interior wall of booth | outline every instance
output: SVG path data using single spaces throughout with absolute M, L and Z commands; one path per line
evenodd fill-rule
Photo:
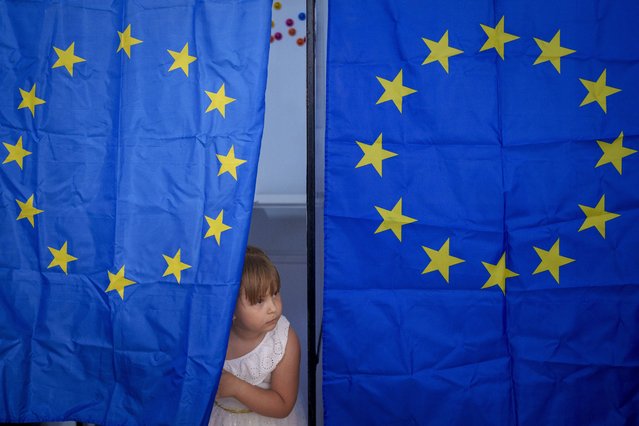
M 249 243 L 264 249 L 277 267 L 281 276 L 284 313 L 298 334 L 302 351 L 300 378 L 300 395 L 306 408 L 308 388 L 307 323 L 306 193 L 306 39 L 306 0 L 280 0 L 273 3 L 270 53 L 267 84 L 265 120 L 256 187 L 256 193 L 249 239 Z
M 306 407 L 308 390 L 307 326 L 306 265 L 306 150 L 306 44 L 298 46 L 296 38 L 305 36 L 306 22 L 299 19 L 299 13 L 306 13 L 306 0 L 285 0 L 280 2 L 281 8 L 273 10 L 273 22 L 272 35 L 280 31 L 282 39 L 271 44 L 266 100 L 265 126 L 256 189 L 256 196 L 249 242 L 265 249 L 277 265 L 282 277 L 284 306 L 285 313 L 298 333 L 303 353 L 300 380 L 300 391 Z M 318 0 L 316 4 L 315 15 L 316 36 L 315 43 L 315 91 L 314 95 L 315 117 L 315 225 L 316 301 L 315 336 L 319 339 L 322 314 L 323 261 L 324 153 L 328 0 Z M 323 425 L 321 352 L 316 378 L 316 425 Z M 288 35 L 287 19 L 293 19 L 297 37 Z

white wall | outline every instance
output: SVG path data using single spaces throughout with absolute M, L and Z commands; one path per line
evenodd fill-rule
M 280 0 L 281 6 L 279 10 L 273 9 L 273 21 L 274 25 L 271 29 L 272 35 L 279 31 L 282 35 L 282 39 L 271 43 L 266 94 L 265 122 L 256 189 L 256 201 L 273 200 L 280 201 L 283 195 L 290 200 L 292 195 L 296 201 L 303 203 L 305 195 L 306 157 L 306 45 L 300 46 L 296 43 L 297 38 L 305 37 L 306 29 L 306 20 L 300 20 L 298 16 L 300 12 L 305 13 L 305 0 Z M 288 32 L 289 28 L 295 28 L 296 36 L 290 36 Z M 293 27 L 288 27 L 285 22 L 291 18 L 294 22 Z

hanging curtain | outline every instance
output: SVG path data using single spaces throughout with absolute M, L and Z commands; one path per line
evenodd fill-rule
M 227 338 L 238 287 L 251 214 L 263 118 L 271 3 L 264 0 L 228 1 L 130 0 L 126 1 L 7 1 L 0 3 L 0 148 L 3 152 L 0 175 L 0 422 L 25 422 L 72 420 L 108 425 L 168 424 L 195 425 L 207 422 L 225 354 Z
M 327 84 L 323 393 L 326 425 L 619 425 L 639 422 L 639 78 L 639 2 L 629 0 L 433 1 L 370 0 L 329 2 Z

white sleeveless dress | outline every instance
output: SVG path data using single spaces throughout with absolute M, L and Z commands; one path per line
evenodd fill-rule
M 287 342 L 290 323 L 282 314 L 273 330 L 268 332 L 258 346 L 250 352 L 241 357 L 225 361 L 223 368 L 240 379 L 264 389 L 270 389 L 271 377 L 272 372 L 283 357 Z M 235 398 L 221 398 L 216 400 L 209 420 L 209 426 L 307 426 L 306 417 L 298 394 L 294 408 L 286 418 L 281 419 L 264 416 L 253 412 Z

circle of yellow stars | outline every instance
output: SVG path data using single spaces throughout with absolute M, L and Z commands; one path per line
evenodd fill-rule
M 51 67 L 53 69 L 64 68 L 72 79 L 77 64 L 86 63 L 86 59 L 76 54 L 76 44 L 73 40 L 66 48 L 54 45 L 53 50 L 57 58 Z M 203 114 L 217 111 L 222 118 L 226 118 L 226 107 L 237 100 L 226 95 L 226 83 L 222 82 L 217 91 L 204 91 L 210 102 Z M 236 157 L 235 146 L 232 145 L 226 155 L 216 154 L 216 158 L 219 164 L 218 177 L 227 174 L 235 181 L 239 180 L 237 168 L 246 163 L 246 160 Z M 173 61 L 167 72 L 179 70 L 188 78 L 191 65 L 198 59 L 189 52 L 188 42 L 179 50 L 165 49 Z M 69 263 L 79 260 L 69 252 L 69 241 L 65 240 L 59 248 L 47 246 L 52 258 L 46 269 L 59 268 L 64 274 L 68 274 Z M 20 102 L 17 109 L 27 109 L 34 119 L 39 108 L 46 104 L 46 100 L 37 95 L 37 83 L 33 83 L 29 90 L 19 88 Z M 19 136 L 18 140 L 14 143 L 3 141 L 3 145 L 8 152 L 2 164 L 16 163 L 20 170 L 23 170 L 25 158 L 33 154 L 23 146 L 23 137 Z M 179 285 L 182 272 L 192 266 L 182 261 L 182 248 L 178 248 L 174 255 L 162 254 L 166 267 L 162 277 L 172 276 Z M 15 200 L 20 211 L 16 219 L 18 221 L 26 219 L 34 229 L 37 216 L 46 211 L 35 206 L 35 193 L 28 198 Z M 223 233 L 233 228 L 224 222 L 224 211 L 220 210 L 215 219 L 205 215 L 204 220 L 209 227 L 203 238 L 215 237 L 217 246 L 221 246 Z M 129 60 L 137 46 L 143 43 L 141 39 L 134 37 L 131 23 L 122 31 L 117 31 L 119 42 L 116 53 L 123 52 Z M 115 273 L 107 271 L 109 283 L 105 292 L 116 291 L 123 300 L 125 288 L 137 283 L 125 276 L 125 264 Z
M 402 115 L 405 97 L 418 93 L 416 89 L 405 85 L 403 70 L 401 68 L 391 80 L 381 76 L 375 76 L 383 90 L 375 104 L 379 105 L 390 101 Z M 549 273 L 558 285 L 560 282 L 560 268 L 576 260 L 560 254 L 560 238 L 557 238 L 549 249 L 532 246 L 541 261 L 531 274 Z M 450 254 L 450 237 L 438 249 L 422 246 L 423 250 L 430 260 L 421 273 L 439 272 L 445 282 L 449 284 L 450 268 L 466 261 Z M 621 91 L 621 89 L 607 85 L 607 70 L 603 69 L 600 75 L 594 80 L 583 78 L 578 79 L 587 92 L 579 107 L 595 103 L 600 107 L 603 112 L 607 114 L 607 98 Z M 449 58 L 465 53 L 461 49 L 451 46 L 449 40 L 449 32 L 447 29 L 438 40 L 421 38 L 429 52 L 421 65 L 437 63 L 444 69 L 445 73 L 450 74 Z M 373 233 L 377 234 L 386 231 L 391 231 L 398 241 L 402 242 L 402 228 L 418 220 L 404 214 L 401 196 L 396 204 L 390 209 L 375 205 L 375 208 L 383 221 Z M 540 38 L 532 38 L 541 51 L 532 65 L 549 62 L 559 75 L 561 71 L 561 59 L 577 51 L 561 45 L 561 31 L 557 30 L 551 39 L 547 41 Z M 359 168 L 371 165 L 380 178 L 383 177 L 383 162 L 399 155 L 384 148 L 382 132 L 372 144 L 355 141 L 362 152 L 362 157 L 354 167 Z M 621 215 L 605 210 L 605 193 L 594 206 L 577 205 L 586 217 L 577 232 L 595 228 L 604 239 L 606 235 L 606 223 Z M 494 49 L 501 59 L 505 59 L 506 44 L 518 40 L 519 36 L 505 32 L 505 15 L 493 26 L 479 24 L 487 38 L 478 52 Z M 594 167 L 600 167 L 610 163 L 621 176 L 623 159 L 638 152 L 623 145 L 623 130 L 615 140 L 611 142 L 596 140 L 603 154 Z M 506 295 L 506 280 L 520 275 L 506 267 L 507 254 L 503 252 L 496 264 L 481 262 L 490 276 L 481 288 L 497 287 Z

